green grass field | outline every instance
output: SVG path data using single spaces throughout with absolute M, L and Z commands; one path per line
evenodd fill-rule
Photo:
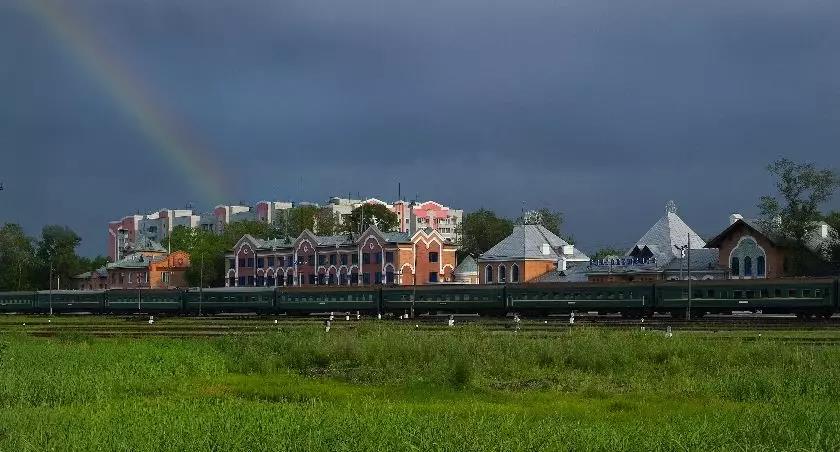
M 410 326 L 372 322 L 326 332 L 314 325 L 295 326 L 248 337 L 196 338 L 96 339 L 72 332 L 45 339 L 11 333 L 0 337 L 0 450 L 489 450 L 828 450 L 840 447 L 840 347 L 828 344 L 804 344 L 736 336 L 711 341 L 705 336 L 678 333 L 670 340 L 659 333 L 583 328 L 551 335 L 531 335 L 502 331 L 489 332 L 477 326 L 437 331 L 414 331 Z

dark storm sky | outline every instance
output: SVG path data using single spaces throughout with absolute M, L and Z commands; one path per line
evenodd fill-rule
M 668 199 L 676 199 L 681 216 L 704 237 L 721 230 L 730 212 L 754 213 L 757 199 L 774 188 L 763 167 L 781 155 L 840 169 L 840 2 L 827 0 L 685 1 L 633 0 L 532 0 L 510 1 L 443 0 L 269 1 L 241 0 L 5 0 L 0 3 L 0 176 L 0 222 L 19 222 L 33 235 L 46 223 L 66 224 L 83 235 L 83 254 L 105 253 L 107 221 L 132 213 L 192 203 L 204 209 L 222 201 L 281 199 L 324 201 L 329 195 L 353 193 L 393 200 L 399 180 L 408 198 L 435 199 L 466 210 L 487 207 L 509 216 L 518 215 L 523 199 L 529 208 L 548 207 L 566 213 L 566 229 L 587 252 L 609 244 L 629 246 L 660 216 Z M 214 199 L 184 180 L 187 174 L 143 130 L 103 83 L 108 78 L 86 63 L 32 2 L 37 2 L 92 35 L 166 111 L 169 125 L 194 137 L 207 164 L 221 168 L 229 182 L 218 189 L 230 199 Z

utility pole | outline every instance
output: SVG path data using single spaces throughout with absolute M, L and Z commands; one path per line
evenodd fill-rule
M 691 259 L 690 253 L 691 247 L 691 238 L 690 233 L 687 233 L 688 238 L 687 249 L 687 263 L 686 268 L 688 280 L 688 301 L 687 320 L 691 320 L 691 308 L 692 298 L 691 275 L 691 271 L 690 267 Z
M 203 291 L 203 279 L 204 261 L 204 257 L 202 252 L 200 259 L 201 263 L 200 274 L 199 299 L 199 316 L 203 315 L 202 314 Z M 276 272 L 275 275 L 276 278 Z
M 52 287 L 53 273 L 53 269 L 52 252 L 48 253 L 49 259 L 50 270 L 49 283 L 49 315 L 51 316 L 53 315 L 52 296 Z

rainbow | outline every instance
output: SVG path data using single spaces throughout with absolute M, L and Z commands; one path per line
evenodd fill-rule
M 118 56 L 103 45 L 101 40 L 94 36 L 78 17 L 74 17 L 69 8 L 61 9 L 51 0 L 24 0 L 23 2 L 51 33 L 70 50 L 91 76 L 95 78 L 123 112 L 133 120 L 139 130 L 160 154 L 182 173 L 190 185 L 205 202 L 216 203 L 226 200 L 226 184 L 221 169 L 216 165 L 213 154 L 187 129 L 174 120 L 174 115 L 168 113 L 161 102 L 156 99 L 121 61 Z M 63 3 L 71 6 L 72 1 Z

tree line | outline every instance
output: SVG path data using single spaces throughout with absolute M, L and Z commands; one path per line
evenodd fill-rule
M 71 279 L 75 275 L 100 268 L 107 263 L 107 258 L 99 256 L 91 258 L 77 255 L 76 250 L 82 239 L 72 230 L 66 226 L 50 225 L 44 227 L 39 238 L 28 237 L 18 224 L 7 223 L 0 227 L 0 291 L 46 290 L 50 288 L 50 271 L 52 267 L 52 288 L 76 288 Z

